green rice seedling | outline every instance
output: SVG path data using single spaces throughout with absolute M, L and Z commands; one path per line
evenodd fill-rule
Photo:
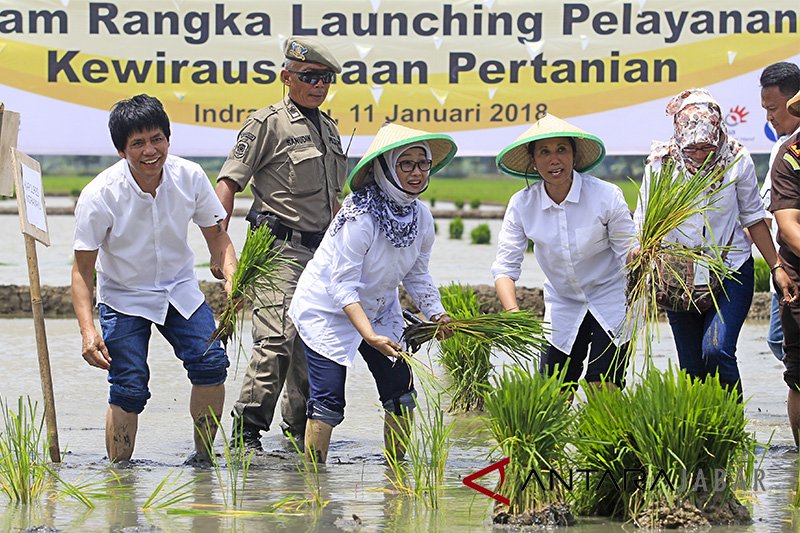
M 450 222 L 448 227 L 449 235 L 449 239 L 461 239 L 464 231 L 464 226 L 463 221 L 460 217 L 456 217 Z
M 282 507 L 287 507 L 291 509 L 300 510 L 306 506 L 309 506 L 316 510 L 322 510 L 330 501 L 323 499 L 319 473 L 319 466 L 316 453 L 309 454 L 311 458 L 306 458 L 306 455 L 292 435 L 287 435 L 290 441 L 295 450 L 298 460 L 296 467 L 303 480 L 305 486 L 311 498 L 303 499 L 286 499 Z
M 568 400 L 569 394 L 564 388 L 563 373 L 556 373 L 548 377 L 524 367 L 506 366 L 500 375 L 493 377 L 493 387 L 486 391 L 484 406 L 486 411 L 485 421 L 495 443 L 495 448 L 510 460 L 505 470 L 505 479 L 499 490 L 509 499 L 509 513 L 516 516 L 526 513 L 535 513 L 548 506 L 565 501 L 564 487 L 556 482 L 551 488 L 547 482 L 540 484 L 528 478 L 533 471 L 541 480 L 544 472 L 564 472 L 567 464 L 567 446 L 570 441 L 575 416 Z
M 466 202 L 462 199 L 458 199 L 454 200 L 454 205 L 457 210 L 463 210 L 465 203 Z
M 792 502 L 793 507 L 798 508 L 800 507 L 800 468 L 799 466 L 793 495 Z
M 636 236 L 639 248 L 627 264 L 628 276 L 627 298 L 628 308 L 626 319 L 628 329 L 632 332 L 633 340 L 629 345 L 631 351 L 635 351 L 638 339 L 644 339 L 645 368 L 650 367 L 652 352 L 651 339 L 658 334 L 657 326 L 659 309 L 656 298 L 657 288 L 656 279 L 663 276 L 676 279 L 686 291 L 682 270 L 678 265 L 693 262 L 696 266 L 708 269 L 709 275 L 721 280 L 734 273 L 724 262 L 723 255 L 726 246 L 711 245 L 712 238 L 703 246 L 694 248 L 682 246 L 666 240 L 668 234 L 692 218 L 705 217 L 710 210 L 716 209 L 717 194 L 729 184 L 716 188 L 716 183 L 730 167 L 706 172 L 703 167 L 695 175 L 687 176 L 677 170 L 673 162 L 665 161 L 658 172 L 651 175 L 648 190 L 640 189 L 640 201 L 645 207 L 641 228 Z
M 223 455 L 225 463 L 224 470 L 227 476 L 223 474 L 223 469 L 213 447 L 213 440 L 204 432 L 200 432 L 207 454 L 211 461 L 212 468 L 226 508 L 240 509 L 243 502 L 250 467 L 254 452 L 246 447 L 243 442 L 244 438 L 242 430 L 235 433 L 240 441 L 231 446 L 230 441 L 214 412 L 210 411 L 211 416 L 220 433 L 223 444 Z
M 702 380 L 693 379 L 683 371 L 677 372 L 671 367 L 665 372 L 651 371 L 631 394 L 631 403 L 637 406 L 636 416 L 632 417 L 626 444 L 635 455 L 651 480 L 660 475 L 664 482 L 654 483 L 650 490 L 640 492 L 634 495 L 629 504 L 630 517 L 635 519 L 643 510 L 647 521 L 656 507 L 665 501 L 669 506 L 687 500 L 701 509 L 713 495 L 721 504 L 735 500 L 730 479 L 720 491 L 711 481 L 716 472 L 723 472 L 728 476 L 740 468 L 736 461 L 744 455 L 754 453 L 755 442 L 747 431 L 744 410 L 737 397 L 721 385 L 716 375 Z
M 754 292 L 770 292 L 771 275 L 769 267 L 766 261 L 763 257 L 756 257 L 754 260 Z
M 293 263 L 282 255 L 281 248 L 275 244 L 275 237 L 267 224 L 263 224 L 255 230 L 248 228 L 247 236 L 239 257 L 237 268 L 231 280 L 231 292 L 226 302 L 226 306 L 219 319 L 219 324 L 209 341 L 220 340 L 224 341 L 237 334 L 237 325 L 242 322 L 243 317 L 237 317 L 237 313 L 243 313 L 243 303 L 245 299 L 257 301 L 257 294 L 263 291 L 279 291 L 277 275 L 280 269 Z
M 698 380 L 670 366 L 667 371 L 651 369 L 633 390 L 594 392 L 579 414 L 575 440 L 576 460 L 582 469 L 592 469 L 598 472 L 585 491 L 576 494 L 576 510 L 631 520 L 643 527 L 657 527 L 656 514 L 661 507 L 679 508 L 686 502 L 702 510 L 710 500 L 716 505 L 737 504 L 734 489 L 740 477 L 752 476 L 755 442 L 747 431 L 744 411 L 736 396 L 729 393 L 716 376 Z
M 633 471 L 639 467 L 639 463 L 634 453 L 624 445 L 635 410 L 630 399 L 630 395 L 618 389 L 608 388 L 597 390 L 583 386 L 590 396 L 587 402 L 581 404 L 577 415 L 573 459 L 576 465 L 586 471 L 595 473 L 588 483 L 579 483 L 572 495 L 574 510 L 580 514 L 607 516 L 623 519 L 627 513 L 625 503 L 630 497 L 630 491 L 623 492 L 623 487 L 618 486 L 617 480 L 623 479 L 626 471 Z M 607 474 L 613 478 L 614 482 L 607 480 L 601 483 L 602 476 Z
M 44 419 L 37 411 L 37 404 L 28 397 L 19 397 L 17 404 L 17 412 L 12 411 L 6 403 L 0 400 L 0 410 L 2 410 L 4 426 L 0 439 L 0 490 L 13 502 L 27 504 L 38 499 L 45 491 L 52 487 L 52 479 L 48 468 L 49 442 L 46 432 L 43 431 Z
M 95 509 L 94 500 L 101 499 L 109 499 L 123 497 L 128 497 L 132 487 L 127 487 L 123 485 L 121 477 L 112 470 L 109 471 L 110 477 L 98 479 L 94 476 L 84 481 L 80 478 L 73 483 L 68 482 L 62 478 L 56 470 L 59 467 L 55 465 L 48 465 L 48 473 L 58 482 L 57 491 L 57 497 L 68 497 L 76 500 L 90 509 Z
M 479 209 L 481 205 L 481 201 L 479 198 L 475 198 L 470 201 L 470 208 L 476 210 L 474 209 Z
M 490 244 L 491 240 L 491 231 L 488 225 L 484 223 L 478 225 L 471 230 L 470 235 L 471 240 L 472 244 Z
M 435 322 L 422 322 L 409 325 L 404 331 L 403 338 L 413 351 L 418 347 L 434 338 L 442 328 L 447 328 L 455 335 L 464 335 L 486 344 L 507 354 L 517 363 L 537 357 L 546 344 L 544 323 L 529 311 L 512 312 L 504 311 L 459 319 L 455 318 L 445 325 Z
M 392 437 L 396 442 L 403 442 L 406 450 L 406 459 L 398 457 L 388 449 L 383 449 L 391 474 L 388 478 L 394 489 L 403 494 L 410 495 L 423 501 L 427 507 L 434 509 L 439 507 L 440 492 L 444 485 L 445 468 L 451 447 L 451 437 L 454 421 L 446 422 L 441 404 L 442 392 L 438 382 L 423 382 L 422 386 L 427 400 L 424 411 L 417 402 L 415 425 L 408 436 L 402 429 L 403 425 L 399 418 L 393 412 L 389 416 L 395 417 L 396 424 L 391 427 Z M 408 412 L 405 416 L 412 416 Z
M 468 336 L 456 335 L 439 343 L 439 360 L 448 373 L 450 380 L 448 391 L 450 398 L 450 412 L 460 411 L 483 410 L 483 387 L 489 383 L 489 376 L 493 368 L 491 361 L 491 346 Z M 440 288 L 442 304 L 453 319 L 459 320 L 478 316 L 480 312 L 477 296 L 472 288 L 454 283 Z
M 183 470 L 173 470 L 158 484 L 146 500 L 142 506 L 142 510 L 157 509 L 164 509 L 188 499 L 192 494 L 192 487 L 197 479 L 190 479 L 182 483 L 178 483 L 183 474 Z

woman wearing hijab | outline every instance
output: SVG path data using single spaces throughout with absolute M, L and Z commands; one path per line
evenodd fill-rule
M 424 315 L 437 322 L 446 323 L 451 319 L 442 306 L 438 289 L 433 283 L 428 266 L 434 239 L 434 225 L 431 213 L 417 198 L 428 186 L 429 176 L 444 167 L 455 155 L 456 145 L 448 135 L 429 133 L 389 123 L 382 127 L 349 178 L 352 194 L 346 198 L 313 258 L 300 277 L 289 313 L 305 346 L 308 365 L 310 394 L 305 441 L 307 458 L 314 452 L 319 462 L 326 460 L 332 429 L 344 420 L 346 371 L 359 351 L 375 380 L 385 413 L 384 436 L 387 451 L 401 458 L 405 452 L 404 446 L 393 437 L 407 433 L 411 422 L 411 411 L 415 406 L 415 392 L 410 367 L 398 357 L 404 324 L 397 286 L 402 284 Z
M 602 140 L 552 115 L 546 115 L 497 156 L 497 164 L 502 172 L 534 182 L 511 197 L 498 240 L 498 249 L 492 271 L 498 296 L 505 310 L 518 310 L 515 288 L 529 239 L 534 242 L 534 254 L 546 277 L 544 286 L 545 318 L 552 330 L 547 336 L 549 346 L 542 356 L 542 366 L 547 375 L 566 367 L 566 381 L 572 391 L 581 377 L 588 356 L 585 380 L 596 385 L 607 383 L 623 387 L 628 335 L 624 326 L 626 312 L 624 264 L 635 230 L 629 209 L 619 187 L 588 174 L 605 156 Z
M 769 265 L 780 287 L 785 287 L 788 280 L 777 257 L 765 219 L 766 214 L 759 193 L 754 164 L 748 151 L 735 139 L 728 136 L 721 107 L 706 89 L 692 89 L 684 91 L 670 100 L 665 112 L 673 118 L 674 133 L 669 142 L 653 142 L 640 190 L 639 203 L 634 217 L 637 227 L 641 225 L 647 205 L 647 193 L 651 176 L 658 174 L 666 161 L 673 162 L 676 171 L 688 177 L 701 170 L 706 173 L 727 169 L 712 186 L 714 208 L 704 214 L 696 214 L 679 228 L 666 236 L 665 240 L 689 247 L 731 246 L 725 257 L 726 264 L 737 273 L 723 281 L 724 294 L 717 301 L 719 309 L 712 307 L 703 313 L 666 311 L 674 337 L 680 365 L 689 375 L 699 378 L 718 374 L 721 384 L 741 395 L 740 376 L 736 359 L 737 340 L 752 301 L 754 285 L 754 269 L 750 245 L 754 242 Z M 695 265 L 695 285 L 709 284 L 708 271 Z

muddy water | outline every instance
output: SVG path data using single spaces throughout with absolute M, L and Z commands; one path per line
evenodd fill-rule
M 156 486 L 170 473 L 179 470 L 191 450 L 191 424 L 187 410 L 189 383 L 166 342 L 156 333 L 151 344 L 152 398 L 140 420 L 134 464 L 124 471 L 128 497 L 96 501 L 92 511 L 69 499 L 50 500 L 27 508 L 14 508 L 0 496 L 0 531 L 15 531 L 42 524 L 64 531 L 273 531 L 491 531 L 489 499 L 461 485 L 461 478 L 490 463 L 484 436 L 471 416 L 456 419 L 456 439 L 447 467 L 447 487 L 442 496 L 440 510 L 434 511 L 390 492 L 381 453 L 381 411 L 370 375 L 361 361 L 350 374 L 347 388 L 348 407 L 345 421 L 334 432 L 329 461 L 321 470 L 322 497 L 330 502 L 321 512 L 293 514 L 285 512 L 267 516 L 189 516 L 163 511 L 141 511 L 141 506 Z M 771 356 L 765 344 L 766 323 L 748 323 L 740 339 L 739 356 L 751 428 L 763 443 L 771 439 L 772 446 L 763 457 L 764 487 L 750 494 L 755 525 L 714 531 L 795 531 L 800 517 L 789 509 L 790 489 L 797 478 L 797 460 L 785 414 L 786 389 L 781 379 L 782 365 Z M 103 433 L 107 386 L 103 373 L 86 365 L 80 357 L 80 340 L 74 320 L 47 320 L 47 331 L 52 362 L 61 447 L 66 450 L 61 475 L 68 481 L 108 478 Z M 260 512 L 286 496 L 307 497 L 302 479 L 295 469 L 293 453 L 286 442 L 273 431 L 263 438 L 266 453 L 255 457 L 241 509 Z M 19 394 L 41 399 L 32 322 L 25 319 L 0 319 L 0 341 L 3 347 L 0 396 L 15 403 Z M 465 239 L 459 242 L 447 239 L 447 220 L 439 221 L 439 237 L 433 253 L 431 269 L 435 282 L 491 283 L 488 272 L 496 246 L 469 246 L 468 233 L 479 221 L 465 221 Z M 38 249 L 43 284 L 68 285 L 71 265 L 72 217 L 49 217 L 52 247 Z M 17 217 L 0 216 L 0 226 L 12 236 L 0 250 L 0 278 L 5 283 L 27 284 L 22 238 L 17 236 Z M 208 470 L 186 468 L 182 480 L 196 479 L 190 498 L 172 509 L 222 509 L 224 496 Z M 663 325 L 655 363 L 662 368 L 676 358 L 668 326 Z M 541 286 L 543 277 L 531 255 L 527 257 L 520 285 Z M 621 524 L 582 519 L 574 531 L 598 532 L 621 529 Z M 228 380 L 227 406 L 237 395 L 245 362 L 243 358 Z M 208 260 L 200 232 L 192 230 L 191 241 L 199 264 Z M 237 249 L 243 243 L 244 223 L 234 220 L 231 234 Z M 488 220 L 494 243 L 501 221 Z M 198 277 L 209 280 L 208 268 L 198 266 Z M 231 422 L 226 412 L 224 426 L 228 431 Z
M 391 493 L 381 455 L 381 412 L 371 378 L 362 362 L 356 365 L 349 377 L 347 387 L 348 408 L 345 421 L 334 432 L 329 462 L 321 471 L 322 495 L 330 503 L 322 512 L 260 516 L 188 516 L 160 511 L 143 511 L 140 507 L 159 482 L 180 466 L 191 450 L 190 421 L 187 411 L 189 387 L 185 374 L 164 340 L 156 333 L 151 344 L 152 398 L 141 418 L 133 465 L 125 471 L 128 497 L 97 501 L 92 511 L 67 498 L 46 502 L 28 509 L 15 508 L 0 499 L 0 530 L 12 531 L 43 524 L 65 531 L 246 531 L 250 530 L 377 531 L 490 531 L 488 500 L 460 484 L 460 478 L 489 464 L 484 438 L 471 417 L 458 417 L 456 439 L 447 468 L 447 486 L 437 512 Z M 752 429 L 763 443 L 772 438 L 773 447 L 763 457 L 764 489 L 751 493 L 754 525 L 716 531 L 780 531 L 793 529 L 800 517 L 788 508 L 791 487 L 797 476 L 797 460 L 785 419 L 785 386 L 781 381 L 781 365 L 771 357 L 764 343 L 765 324 L 747 323 L 739 347 L 745 394 L 750 398 L 746 408 Z M 70 481 L 108 477 L 104 455 L 103 421 L 107 388 L 103 373 L 82 363 L 76 326 L 73 320 L 48 320 L 47 329 L 52 362 L 61 448 L 66 448 L 61 474 Z M 263 438 L 266 453 L 254 459 L 242 508 L 249 511 L 259 511 L 286 496 L 306 497 L 303 481 L 294 468 L 294 457 L 285 441 L 272 431 Z M 4 350 L 0 389 L 3 397 L 13 400 L 26 393 L 37 399 L 41 398 L 31 320 L 20 319 L 0 320 L 0 337 Z M 221 508 L 223 501 L 222 493 L 208 470 L 187 468 L 182 479 L 198 478 L 190 498 L 173 509 Z M 663 324 L 655 361 L 662 369 L 674 355 L 669 328 Z M 597 532 L 621 529 L 621 524 L 583 519 L 575 531 Z M 245 362 L 240 360 L 237 373 L 229 379 L 226 406 L 231 404 L 238 390 Z M 228 430 L 230 421 L 226 413 L 224 425 Z M 361 521 L 359 530 L 353 514 Z

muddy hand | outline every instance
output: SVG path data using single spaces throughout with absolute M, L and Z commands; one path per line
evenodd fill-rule
M 82 335 L 82 355 L 89 365 L 106 370 L 110 369 L 111 360 L 106 346 L 100 335 L 96 331 L 92 333 Z
M 436 335 L 436 340 L 444 340 L 449 338 L 453 336 L 453 331 L 446 325 L 452 321 L 450 315 L 445 312 L 435 318 L 434 320 L 439 326 Z
M 400 344 L 385 336 L 376 335 L 370 339 L 367 339 L 367 343 L 387 357 L 395 358 L 399 357 L 399 350 L 402 348 Z

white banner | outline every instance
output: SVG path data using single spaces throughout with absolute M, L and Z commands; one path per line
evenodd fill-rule
M 800 61 L 799 6 L 797 0 L 772 0 L 759 6 L 748 0 L 707 1 L 663 0 L 569 2 L 546 0 L 473 0 L 439 3 L 417 0 L 381 0 L 229 1 L 216 3 L 192 0 L 107 1 L 63 0 L 0 0 L 0 101 L 22 114 L 19 148 L 33 154 L 114 154 L 106 126 L 108 109 L 120 99 L 144 92 L 162 99 L 173 123 L 172 152 L 189 156 L 224 156 L 231 149 L 239 126 L 250 111 L 278 101 L 284 89 L 279 82 L 283 45 L 290 34 L 308 35 L 323 42 L 344 66 L 322 108 L 338 120 L 345 147 L 355 130 L 350 156 L 361 154 L 382 122 L 393 121 L 428 130 L 449 132 L 457 139 L 460 155 L 493 155 L 547 111 L 602 137 L 610 154 L 644 154 L 653 139 L 667 139 L 671 127 L 663 111 L 668 98 L 686 88 L 707 86 L 722 104 L 731 133 L 754 152 L 768 152 L 775 138 L 760 107 L 759 75 L 764 66 L 779 61 Z

